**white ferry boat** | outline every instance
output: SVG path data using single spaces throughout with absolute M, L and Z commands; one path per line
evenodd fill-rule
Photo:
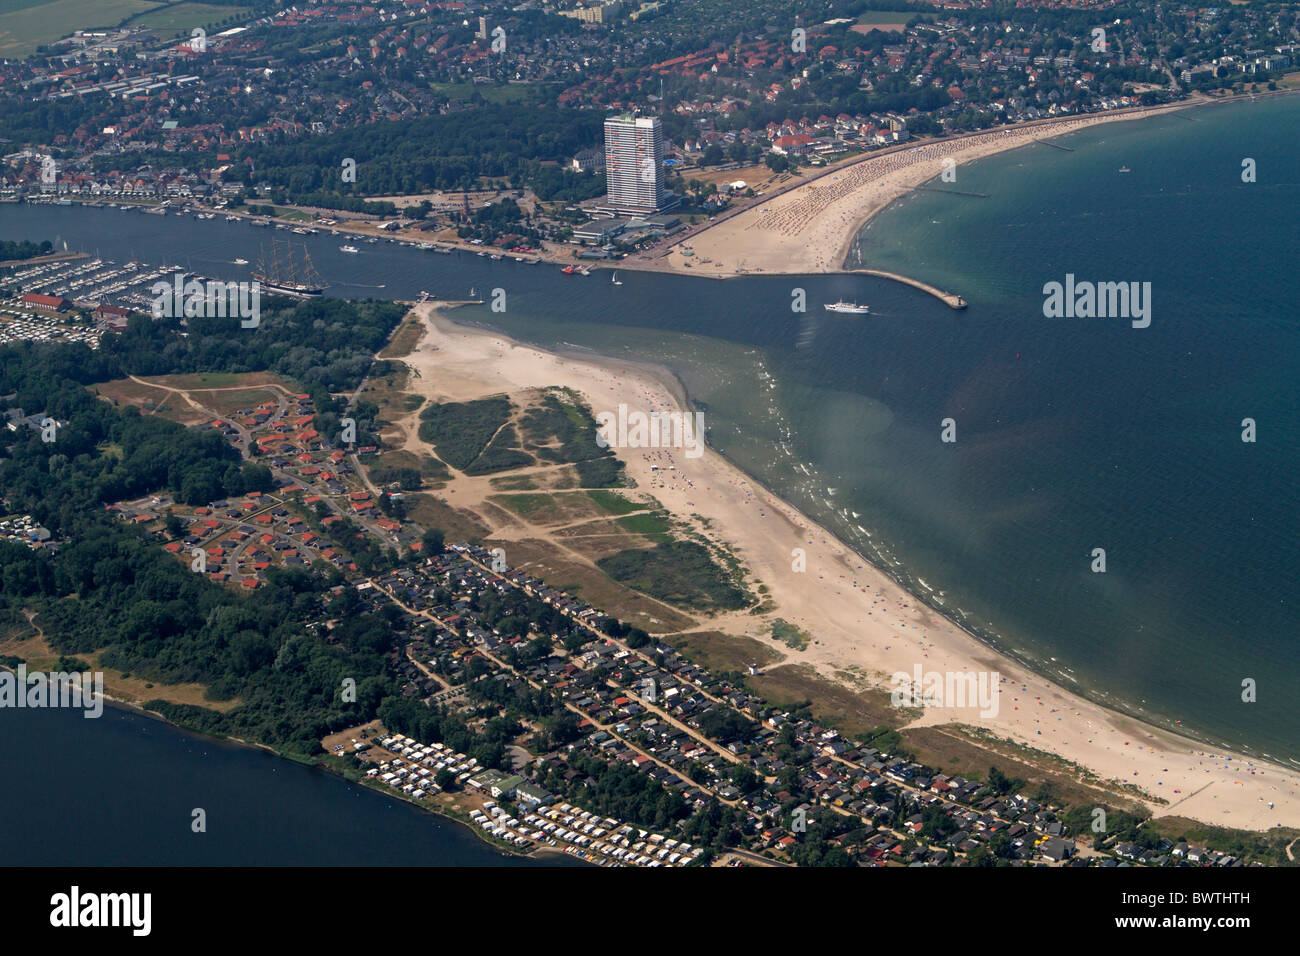
M 841 300 L 834 303 L 830 303 L 824 304 L 824 309 L 830 312 L 834 312 L 854 314 L 868 314 L 870 310 L 869 306 L 851 303 Z

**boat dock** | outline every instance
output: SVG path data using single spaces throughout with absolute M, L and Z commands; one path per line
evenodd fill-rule
M 69 260 L 86 259 L 90 257 L 88 253 L 63 251 L 25 259 L 17 259 L 0 261 L 0 268 L 34 265 Z
M 967 308 L 967 301 L 959 295 L 942 290 L 916 279 L 885 271 L 870 269 L 860 268 L 849 270 L 854 273 L 863 274 L 894 280 L 908 285 L 930 294 L 955 310 L 961 310 Z

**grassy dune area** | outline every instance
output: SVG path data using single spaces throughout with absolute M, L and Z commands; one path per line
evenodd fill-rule
M 665 640 L 689 660 L 717 673 L 744 673 L 747 667 L 751 665 L 762 667 L 778 662 L 782 656 L 764 644 L 752 638 L 727 634 L 717 631 L 699 631 L 668 636 Z
M 891 704 L 888 694 L 882 691 L 854 691 L 819 675 L 808 665 L 785 664 L 762 672 L 756 676 L 746 678 L 746 686 L 772 704 L 797 710 L 806 708 L 814 720 L 862 740 L 868 740 L 879 728 L 897 726 L 900 722 L 900 711 Z

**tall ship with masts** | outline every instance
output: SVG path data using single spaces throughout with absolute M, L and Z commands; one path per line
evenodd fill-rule
M 305 246 L 301 250 L 301 261 L 297 256 L 292 245 L 287 241 L 282 243 L 273 240 L 269 257 L 263 246 L 253 276 L 268 294 L 280 294 L 300 298 L 309 298 L 319 296 L 324 292 L 324 282 L 315 270 Z

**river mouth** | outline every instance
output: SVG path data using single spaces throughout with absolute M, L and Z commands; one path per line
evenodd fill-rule
M 1300 462 L 1291 435 L 1300 427 L 1287 383 L 1295 379 L 1294 273 L 1274 274 L 1260 250 L 1287 246 L 1278 214 L 1289 187 L 1279 182 L 1253 193 L 1220 172 L 1237 142 L 1259 143 L 1259 155 L 1283 163 L 1292 98 L 1199 111 L 1198 123 L 1169 117 L 1103 126 L 1071 137 L 1075 151 L 1019 150 L 962 168 L 963 185 L 988 199 L 916 193 L 874 219 L 865 232 L 866 262 L 960 292 L 970 304 L 962 313 L 887 281 L 848 275 L 748 277 L 706 284 L 683 277 L 620 271 L 621 286 L 521 264 L 391 246 L 382 258 L 341 254 L 336 236 L 302 237 L 333 295 L 468 298 L 469 289 L 507 291 L 507 312 L 470 305 L 453 315 L 544 346 L 577 346 L 672 368 L 708 417 L 708 441 L 741 467 L 998 649 L 1105 703 L 1248 752 L 1295 760 L 1300 718 L 1276 695 L 1242 706 L 1239 681 L 1262 673 L 1291 684 L 1300 677 L 1300 650 L 1275 635 L 1295 634 L 1297 585 L 1279 570 L 1296 564 L 1298 532 L 1284 483 Z M 5 206 L 0 218 L 15 238 L 48 238 L 51 230 L 91 253 L 106 234 L 139 257 L 209 260 L 217 278 L 240 278 L 231 260 L 248 257 L 263 229 L 92 209 Z M 1045 319 L 1041 286 L 1068 275 L 1152 281 L 1155 311 L 1149 329 L 1111 320 Z M 1242 202 L 1264 234 L 1230 249 L 1216 238 L 1231 232 Z M 841 300 L 870 304 L 870 316 L 828 314 L 820 305 Z M 1241 442 L 1241 420 L 1261 422 L 1260 443 Z M 1089 571 L 1091 553 L 1102 546 L 1110 559 L 1104 576 Z M 1173 156 L 1185 188 L 1163 186 Z M 956 421 L 957 442 L 942 443 L 941 422 Z M 804 290 L 808 311 L 791 312 L 793 290 Z M 1229 196 L 1205 215 L 1203 196 Z

